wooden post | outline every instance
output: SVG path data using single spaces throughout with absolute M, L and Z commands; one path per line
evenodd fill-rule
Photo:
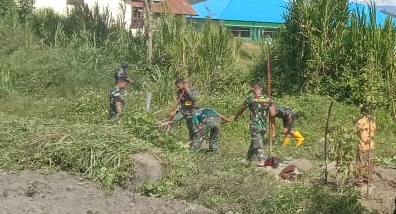
M 370 106 L 368 118 L 369 122 L 369 148 L 367 154 L 367 164 L 366 162 L 367 170 L 367 185 L 366 196 L 366 200 L 370 199 L 369 198 L 369 189 L 370 179 L 371 173 L 370 175 L 371 159 L 371 149 L 372 135 L 371 137 L 372 132 L 371 128 L 372 118 L 371 106 Z
M 324 171 L 325 177 L 325 182 L 327 185 L 328 179 L 328 167 L 327 160 L 328 162 L 328 157 L 327 146 L 328 148 L 327 139 L 329 127 L 329 121 L 331 113 L 331 112 L 333 105 L 333 101 L 332 101 L 328 110 L 328 114 L 327 117 L 325 130 L 324 145 L 325 167 L 325 173 Z
M 146 92 L 146 104 L 145 108 L 146 106 L 146 111 L 149 112 L 150 112 L 151 102 L 152 96 L 152 92 L 148 92 L 150 91 Z
M 268 46 L 267 55 L 267 95 L 270 99 L 271 95 L 271 68 L 270 61 L 271 63 L 270 56 L 270 46 Z M 269 127 L 269 144 L 270 154 L 272 157 L 272 122 L 270 113 L 268 111 Z

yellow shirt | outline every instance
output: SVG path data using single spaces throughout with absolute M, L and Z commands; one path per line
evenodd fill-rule
M 374 121 L 369 119 L 368 117 L 364 116 L 363 118 L 359 119 L 356 126 L 357 126 L 358 134 L 360 139 L 358 145 L 358 149 L 364 151 L 366 151 L 374 149 L 374 143 L 375 145 L 373 138 L 375 133 L 376 127 L 376 125 Z

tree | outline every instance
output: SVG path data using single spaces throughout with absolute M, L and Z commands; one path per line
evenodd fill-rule
M 146 45 L 146 53 L 147 51 L 146 57 L 146 61 L 149 66 L 152 64 L 153 52 L 153 12 L 152 10 L 153 0 L 144 0 L 144 11 L 145 15 L 144 24 L 145 30 L 144 28 L 145 33 Z

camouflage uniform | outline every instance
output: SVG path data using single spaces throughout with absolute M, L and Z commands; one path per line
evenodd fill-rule
M 109 119 L 113 119 L 117 116 L 116 107 L 116 102 L 121 102 L 122 108 L 123 110 L 125 107 L 125 99 L 124 99 L 127 93 L 126 90 L 120 89 L 116 88 L 118 87 L 113 87 L 110 91 L 109 96 L 110 104 Z
M 121 88 L 113 87 L 110 91 L 109 97 L 110 103 L 109 119 L 114 119 L 117 115 L 116 106 L 116 102 L 121 102 L 122 106 L 122 110 L 124 110 L 125 106 L 125 99 L 124 99 L 127 93 L 126 88 Z M 131 79 L 128 77 L 127 72 L 128 64 L 126 63 L 122 63 L 121 67 L 114 72 L 114 78 L 116 82 L 121 79 L 122 79 L 129 83 L 131 82 Z
M 221 120 L 218 113 L 214 110 L 209 108 L 203 108 L 196 111 L 192 117 L 193 126 L 194 134 L 193 141 L 193 145 L 192 145 L 194 150 L 198 150 L 200 147 L 206 135 L 210 132 L 209 147 L 209 152 L 213 152 L 217 151 L 219 138 Z
M 283 106 L 276 106 L 276 113 L 275 117 L 281 118 L 283 122 L 283 127 L 286 128 L 287 128 L 287 134 L 290 134 L 291 131 L 295 121 L 296 117 L 296 115 L 294 111 L 290 108 Z M 291 116 L 291 123 L 288 123 L 288 117 Z
M 190 113 L 191 108 L 196 106 L 197 99 L 195 91 L 192 89 L 188 89 L 190 90 L 186 90 L 184 94 L 180 100 L 180 104 L 179 109 L 177 113 L 172 119 L 173 121 L 178 122 L 182 120 L 182 119 L 186 119 L 186 124 L 188 129 L 189 135 L 189 140 L 193 139 L 194 135 L 193 130 L 192 116 Z M 178 90 L 176 93 L 177 98 L 181 97 L 182 91 L 183 90 Z
M 251 143 L 248 151 L 247 158 L 251 162 L 255 154 L 259 161 L 263 161 L 263 137 L 268 127 L 267 121 L 267 117 L 269 108 L 272 104 L 272 100 L 264 95 L 260 96 L 260 97 L 256 99 L 254 95 L 249 95 L 244 102 L 244 106 L 250 110 L 250 125 Z

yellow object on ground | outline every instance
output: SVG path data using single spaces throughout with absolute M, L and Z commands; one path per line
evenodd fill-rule
M 286 135 L 283 141 L 283 146 L 285 147 L 289 144 L 290 140 L 291 140 L 290 135 Z
M 293 137 L 295 138 L 297 142 L 296 147 L 298 147 L 302 145 L 304 141 L 304 138 L 299 131 L 294 131 L 294 133 Z

